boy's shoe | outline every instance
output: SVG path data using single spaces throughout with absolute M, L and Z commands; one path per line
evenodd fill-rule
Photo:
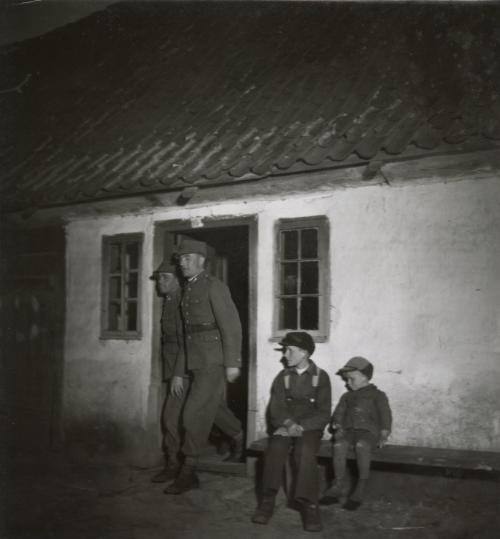
M 367 487 L 367 484 L 368 480 L 366 479 L 359 479 L 354 490 L 350 496 L 348 497 L 351 499 L 355 501 L 359 501 L 361 502 L 364 498 Z
M 305 503 L 302 508 L 303 527 L 305 531 L 318 532 L 322 530 L 322 526 L 320 514 L 319 507 L 318 505 L 314 504 Z
M 326 494 L 324 496 L 320 498 L 319 503 L 321 505 L 327 506 L 339 503 L 340 501 L 339 497 Z
M 361 506 L 362 502 L 361 500 L 357 500 L 355 499 L 349 498 L 344 504 L 342 507 L 347 510 L 352 511 L 356 510 Z
M 178 495 L 191 490 L 199 488 L 199 480 L 197 476 L 193 467 L 189 466 L 183 466 L 175 481 L 164 490 L 164 494 L 169 494 Z
M 152 477 L 151 480 L 154 483 L 163 483 L 175 479 L 179 471 L 179 465 L 166 465 L 163 469 Z
M 273 514 L 275 505 L 275 496 L 266 496 L 263 497 L 254 514 L 252 518 L 252 522 L 260 524 L 267 524 L 271 518 Z
M 324 493 L 322 497 L 318 502 L 322 505 L 330 505 L 334 504 L 339 503 L 340 499 L 346 492 L 346 490 L 341 484 L 334 482 Z
M 357 510 L 361 506 L 364 496 L 367 484 L 367 479 L 359 479 L 357 483 L 356 487 L 353 493 L 349 497 L 343 506 L 344 509 L 352 511 Z

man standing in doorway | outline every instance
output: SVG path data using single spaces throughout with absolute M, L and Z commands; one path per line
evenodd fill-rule
M 227 460 L 236 462 L 242 459 L 244 437 L 241 424 L 227 405 L 225 398 L 225 381 L 233 382 L 239 377 L 241 368 L 242 329 L 238 313 L 227 286 L 223 282 L 205 272 L 205 262 L 207 255 L 207 247 L 204 242 L 188 239 L 184 239 L 178 251 L 180 268 L 186 280 L 181 306 L 185 335 L 185 348 L 187 367 L 192 376 L 190 392 L 186 402 L 183 416 L 185 437 L 182 449 L 185 459 L 181 470 L 175 481 L 165 489 L 165 494 L 179 494 L 200 486 L 195 470 L 201 451 L 206 445 L 211 428 L 214 423 L 228 436 L 232 439 L 232 451 Z
M 162 341 L 161 351 L 163 366 L 163 379 L 167 386 L 167 392 L 162 411 L 163 441 L 163 448 L 165 455 L 165 468 L 152 477 L 152 481 L 160 483 L 175 479 L 180 469 L 179 458 L 181 443 L 181 420 L 183 407 L 188 390 L 189 380 L 186 373 L 183 339 L 183 331 L 180 313 L 181 290 L 175 267 L 164 260 L 150 278 L 155 281 L 157 295 L 163 298 L 162 314 L 161 319 Z

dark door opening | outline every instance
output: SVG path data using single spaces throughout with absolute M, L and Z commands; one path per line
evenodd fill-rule
M 0 267 L 0 376 L 3 391 L 0 391 L 0 453 L 13 459 L 26 457 L 42 459 L 62 444 L 61 429 L 61 419 L 65 294 L 65 236 L 62 228 L 54 227 L 26 231 L 10 229 L 2 237 L 3 256 Z
M 237 225 L 225 227 L 214 227 L 199 229 L 180 229 L 166 232 L 164 240 L 164 256 L 168 258 L 184 236 L 206 242 L 208 246 L 207 271 L 226 283 L 229 288 L 241 320 L 243 337 L 242 344 L 242 370 L 241 375 L 237 381 L 226 386 L 226 397 L 229 406 L 242 423 L 244 433 L 247 429 L 249 354 L 249 227 L 245 225 Z M 213 431 L 211 437 L 212 443 L 218 447 L 219 451 L 224 451 L 224 440 L 217 437 L 217 431 Z

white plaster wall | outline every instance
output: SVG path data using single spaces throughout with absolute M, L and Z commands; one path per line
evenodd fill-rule
M 148 277 L 151 273 L 151 254 L 152 231 L 152 219 L 145 215 L 96 219 L 89 219 L 71 223 L 67 227 L 67 288 L 64 387 L 64 415 L 65 423 L 92 421 L 143 427 L 146 415 L 151 365 L 151 285 Z M 142 287 L 144 294 L 142 325 L 143 338 L 139 340 L 128 340 L 100 339 L 101 316 L 102 248 L 102 235 L 109 235 L 144 232 L 143 252 L 146 256 L 143 264 Z
M 330 221 L 331 305 L 330 341 L 318 344 L 314 359 L 333 376 L 335 403 L 345 389 L 334 372 L 353 355 L 364 355 L 375 364 L 374 382 L 389 395 L 394 414 L 394 443 L 463 448 L 500 450 L 500 317 L 500 181 L 496 179 L 422 185 L 376 186 L 280 197 L 254 198 L 249 201 L 150 210 L 148 214 L 78 221 L 68 225 L 68 289 L 65 394 L 66 412 L 77 416 L 99 411 L 120 422 L 145 422 L 150 378 L 152 288 L 147 278 L 152 268 L 152 242 L 154 221 L 192 218 L 195 224 L 203 217 L 258 216 L 257 335 L 257 362 L 256 429 L 258 436 L 265 432 L 264 417 L 271 381 L 280 368 L 279 357 L 271 343 L 273 283 L 269 273 L 274 251 L 274 223 L 279 218 L 327 215 Z M 141 341 L 99 341 L 100 320 L 101 235 L 144 231 L 145 235 L 143 337 Z
M 274 248 L 270 231 L 275 218 L 327 213 L 331 228 L 331 333 L 329 343 L 318 344 L 314 359 L 333 376 L 334 405 L 345 388 L 334 372 L 352 356 L 363 355 L 375 364 L 374 382 L 389 395 L 394 414 L 393 443 L 488 450 L 500 450 L 500 245 L 500 182 L 496 179 L 478 182 L 466 181 L 446 184 L 408 185 L 399 187 L 377 186 L 333 192 L 327 199 L 295 198 L 269 203 L 260 221 L 261 238 L 270 238 L 259 245 L 259 260 L 270 261 Z M 258 430 L 264 433 L 264 412 L 271 380 L 280 367 L 270 345 L 272 282 L 263 278 L 259 284 Z

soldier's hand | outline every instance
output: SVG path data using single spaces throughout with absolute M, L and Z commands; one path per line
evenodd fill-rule
M 170 392 L 174 397 L 181 398 L 182 396 L 184 391 L 183 378 L 179 376 L 174 376 L 171 381 Z
M 226 370 L 226 378 L 227 382 L 231 383 L 235 381 L 240 375 L 240 368 L 236 367 L 227 367 Z

